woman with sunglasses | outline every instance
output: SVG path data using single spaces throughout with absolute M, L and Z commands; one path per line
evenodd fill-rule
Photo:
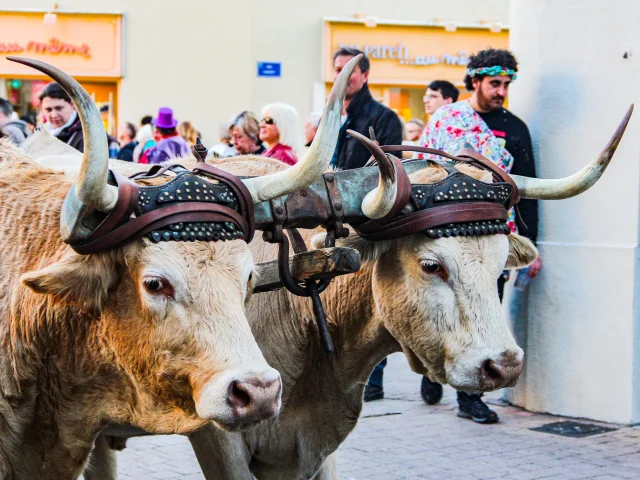
M 294 165 L 298 160 L 296 152 L 298 152 L 302 146 L 302 136 L 297 111 L 292 107 L 286 104 L 276 103 L 267 105 L 263 109 L 263 118 L 259 124 L 260 131 L 259 138 L 267 145 L 267 149 L 262 155 L 279 160 L 288 165 Z

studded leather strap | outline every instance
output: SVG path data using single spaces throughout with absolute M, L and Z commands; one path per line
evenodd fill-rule
M 485 202 L 472 202 L 447 205 L 420 211 L 399 218 L 380 227 L 375 231 L 365 232 L 357 231 L 361 237 L 368 240 L 387 240 L 400 238 L 430 229 L 450 224 L 475 222 L 491 220 L 507 221 L 507 210 L 500 204 Z
M 412 151 L 437 155 L 458 162 L 467 163 L 492 173 L 495 181 L 506 183 L 512 187 L 511 195 L 503 199 L 496 196 L 494 202 L 472 199 L 471 194 L 464 198 L 455 199 L 455 193 L 451 199 L 452 203 L 436 205 L 398 217 L 401 210 L 408 202 L 408 197 L 399 189 L 398 197 L 390 214 L 382 219 L 363 223 L 354 227 L 361 237 L 368 240 L 387 240 L 399 238 L 423 231 L 434 232 L 436 236 L 446 235 L 450 228 L 437 228 L 459 224 L 470 225 L 480 221 L 480 225 L 473 225 L 472 229 L 478 228 L 477 233 L 508 233 L 508 228 L 497 226 L 493 222 L 507 222 L 507 209 L 512 207 L 519 199 L 517 186 L 512 178 L 489 160 L 470 149 L 463 149 L 455 156 L 439 150 L 416 146 L 397 145 L 395 146 L 381 146 L 382 151 L 386 153 L 402 151 Z M 484 222 L 489 222 L 489 228 L 485 228 Z M 411 194 L 411 183 L 408 187 L 409 195 Z M 456 171 L 455 175 L 466 176 Z M 392 156 L 397 163 L 401 161 Z M 451 168 L 446 169 L 452 175 Z
M 224 184 L 233 191 L 238 201 L 239 212 L 231 208 L 218 203 L 194 201 L 188 202 L 179 202 L 153 209 L 136 217 L 132 217 L 140 196 L 140 187 L 133 181 L 112 170 L 110 174 L 118 189 L 118 200 L 115 207 L 100 224 L 89 238 L 82 242 L 76 243 L 70 246 L 79 254 L 89 254 L 104 251 L 121 245 L 126 242 L 162 228 L 182 223 L 229 223 L 231 229 L 235 225 L 242 233 L 234 233 L 234 238 L 239 237 L 250 243 L 255 231 L 252 199 L 248 190 L 239 178 L 209 165 L 199 163 L 193 174 L 199 173 L 213 178 Z M 197 233 L 191 232 L 188 237 L 187 232 L 166 232 L 162 235 L 169 235 L 163 240 L 189 240 L 206 239 L 205 235 L 212 236 L 202 228 Z M 161 175 L 167 170 L 188 171 L 182 167 L 174 165 L 166 167 L 153 167 L 145 174 L 135 174 L 133 179 L 154 178 Z M 216 239 L 220 238 L 220 233 L 214 232 Z M 222 240 L 226 234 L 222 232 Z

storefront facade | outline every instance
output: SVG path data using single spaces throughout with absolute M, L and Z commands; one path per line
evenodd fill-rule
M 36 113 L 39 107 L 38 94 L 51 79 L 24 65 L 4 60 L 6 56 L 22 56 L 40 60 L 53 64 L 75 77 L 95 100 L 102 113 L 106 128 L 111 134 L 115 132 L 118 110 L 118 87 L 122 72 L 122 14 L 75 14 L 57 13 L 53 15 L 44 15 L 48 12 L 16 12 L 0 12 L 0 96 L 10 99 L 19 114 Z
M 371 63 L 369 82 L 372 95 L 406 120 L 424 117 L 423 97 L 426 85 L 435 80 L 448 80 L 461 90 L 461 99 L 470 96 L 464 89 L 463 80 L 470 55 L 485 48 L 508 48 L 509 40 L 508 27 L 500 25 L 477 25 L 451 26 L 445 23 L 428 25 L 403 22 L 376 23 L 375 27 L 365 25 L 365 20 L 345 19 L 326 19 L 324 25 L 324 80 L 329 90 L 333 81 L 332 53 L 342 46 L 354 47 L 363 51 L 369 56 Z
M 126 0 L 62 0 L 57 2 L 56 25 L 45 24 L 44 17 L 52 7 L 51 0 L 3 0 L 0 12 L 0 44 L 19 43 L 24 50 L 17 54 L 36 57 L 68 69 L 104 104 L 112 98 L 111 116 L 120 123 L 125 121 L 137 123 L 143 115 L 154 114 L 160 106 L 172 106 L 178 119 L 192 121 L 208 144 L 218 141 L 218 125 L 246 109 L 259 113 L 264 105 L 273 102 L 288 102 L 298 110 L 302 124 L 309 112 L 322 108 L 327 83 L 331 82 L 325 63 L 332 53 L 325 43 L 327 19 L 351 19 L 357 35 L 367 35 L 364 41 L 346 35 L 336 40 L 354 44 L 409 47 L 410 55 L 456 54 L 463 49 L 469 53 L 488 45 L 499 46 L 492 40 L 506 35 L 506 29 L 500 34 L 488 33 L 490 23 L 508 24 L 509 0 L 490 0 L 462 7 L 454 2 L 433 2 L 422 0 L 405 0 L 401 8 L 387 1 L 371 0 L 365 5 L 335 0 L 313 3 L 283 0 L 276 5 L 258 1 L 175 2 L 168 0 L 156 0 L 152 9 L 145 3 Z M 392 72 L 379 81 L 377 76 L 385 71 L 384 64 L 392 61 L 373 58 L 372 88 L 384 87 L 375 96 L 400 110 L 409 102 L 417 114 L 430 67 L 415 67 L 415 76 Z M 35 75 L 33 70 L 11 64 L 2 57 L 13 52 L 0 52 L 0 95 L 18 95 L 21 111 L 39 85 L 22 88 L 21 82 L 44 81 L 46 77 Z M 468 30 L 464 26 L 476 26 L 489 40 L 472 44 L 447 44 L 443 50 L 428 48 L 405 37 L 403 32 L 410 31 L 415 38 L 430 33 L 429 24 L 440 34 L 433 42 L 457 38 Z M 91 58 L 77 54 L 29 51 L 29 41 L 47 45 L 53 38 L 80 51 L 83 44 L 88 45 Z M 280 76 L 259 76 L 258 65 L 264 62 L 278 63 Z M 366 28 L 362 19 L 368 12 L 379 20 L 377 28 Z M 392 35 L 371 40 L 368 36 L 391 28 Z M 443 32 L 447 22 L 457 25 L 457 32 Z M 15 80 L 21 92 L 13 93 L 11 84 Z M 453 74 L 449 77 L 459 83 L 462 76 Z M 61 46 L 53 45 L 50 50 L 56 51 Z

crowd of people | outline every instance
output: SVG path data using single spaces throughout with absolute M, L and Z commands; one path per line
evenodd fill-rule
M 463 82 L 472 97 L 458 102 L 460 92 L 456 86 L 445 80 L 431 81 L 424 95 L 425 113 L 430 116 L 426 126 L 422 119 L 414 118 L 404 123 L 396 113 L 373 98 L 368 87 L 370 63 L 366 55 L 354 48 L 342 47 L 333 54 L 334 79 L 353 57 L 364 54 L 348 83 L 339 137 L 331 162 L 333 169 L 340 170 L 364 167 L 370 157 L 368 150 L 347 131 L 351 129 L 369 137 L 371 127 L 378 143 L 384 145 L 411 145 L 443 150 L 454 155 L 463 146 L 472 148 L 492 161 L 505 171 L 530 177 L 536 176 L 531 140 L 527 125 L 504 107 L 510 85 L 517 77 L 518 66 L 515 57 L 506 50 L 487 49 L 471 56 Z M 313 140 L 321 118 L 319 113 L 311 112 L 302 130 L 297 110 L 281 102 L 265 105 L 259 116 L 250 111 L 244 111 L 219 127 L 219 142 L 209 148 L 209 157 L 224 158 L 239 155 L 262 155 L 292 166 Z M 139 127 L 127 121 L 119 129 L 117 139 L 109 136 L 109 151 L 112 158 L 141 163 L 158 164 L 172 158 L 189 155 L 200 134 L 190 121 L 178 122 L 171 108 L 161 106 L 156 115 L 142 117 Z M 60 140 L 80 151 L 84 149 L 81 123 L 69 96 L 57 83 L 50 83 L 39 95 L 45 128 Z M 19 145 L 36 129 L 36 119 L 31 116 L 17 117 L 10 102 L 0 98 L 0 137 L 7 137 Z M 511 229 L 536 241 L 538 226 L 537 201 L 523 199 L 519 204 L 519 216 L 511 210 L 508 223 Z M 459 415 L 481 423 L 494 423 L 499 417 L 481 400 L 481 395 L 458 392 Z M 365 402 L 384 398 L 383 375 L 385 360 L 375 368 L 365 389 Z M 442 397 L 442 386 L 424 377 L 420 390 L 426 403 L 435 405 Z M 529 275 L 532 279 L 539 272 L 541 265 L 539 258 L 530 268 Z M 505 271 L 498 280 L 500 299 L 508 276 Z M 404 157 L 436 158 L 430 154 L 408 152 Z
M 260 155 L 278 160 L 288 165 L 294 165 L 305 148 L 312 142 L 320 120 L 320 114 L 313 112 L 302 130 L 299 126 L 300 120 L 295 107 L 282 103 L 271 103 L 262 109 L 260 117 L 249 111 L 244 111 L 219 127 L 219 142 L 209 149 L 210 157 L 223 158 L 246 154 Z M 180 122 L 175 118 L 173 108 L 160 107 L 156 116 L 144 116 L 138 126 L 128 121 L 119 127 L 117 139 L 108 134 L 109 154 L 110 158 L 146 164 L 159 164 L 171 158 L 188 156 L 201 135 L 191 121 Z M 68 94 L 57 83 L 52 82 L 43 89 L 39 96 L 43 128 L 63 142 L 81 152 L 85 149 L 81 122 Z M 26 116 L 19 118 L 8 100 L 0 98 L 0 138 L 7 137 L 16 145 L 20 145 L 37 129 L 37 122 L 34 116 Z

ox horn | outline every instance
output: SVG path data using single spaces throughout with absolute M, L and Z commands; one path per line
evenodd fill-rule
M 54 66 L 38 60 L 18 57 L 7 57 L 8 60 L 26 65 L 44 73 L 57 82 L 70 96 L 75 106 L 82 124 L 84 140 L 84 149 L 82 165 L 76 182 L 67 195 L 62 207 L 61 218 L 61 234 L 64 241 L 71 243 L 88 237 L 93 232 L 81 224 L 84 217 L 96 210 L 108 213 L 114 208 L 118 197 L 118 189 L 107 184 L 107 180 L 109 164 L 107 135 L 99 113 L 95 104 L 89 95 L 79 83 L 69 75 Z
M 261 177 L 257 177 L 243 180 L 253 199 L 254 203 L 258 203 L 291 193 L 306 187 L 312 183 L 328 169 L 335 150 L 339 132 L 344 101 L 346 90 L 351 74 L 362 57 L 361 54 L 351 59 L 344 67 L 338 76 L 328 97 L 316 135 L 309 149 L 302 159 L 294 165 L 284 171 Z
M 541 179 L 515 175 L 511 175 L 518 187 L 521 198 L 525 198 L 545 200 L 557 200 L 564 199 L 579 195 L 587 190 L 597 182 L 609 164 L 616 150 L 629 121 L 634 107 L 633 103 L 628 109 L 615 132 L 598 158 L 573 175 L 559 179 Z
M 367 194 L 361 204 L 361 208 L 365 216 L 370 219 L 377 219 L 385 217 L 391 210 L 395 203 L 397 195 L 397 174 L 394 163 L 391 161 L 376 142 L 359 133 L 352 130 L 347 130 L 348 133 L 362 143 L 369 151 L 377 162 L 379 169 L 379 182 L 378 186 Z

